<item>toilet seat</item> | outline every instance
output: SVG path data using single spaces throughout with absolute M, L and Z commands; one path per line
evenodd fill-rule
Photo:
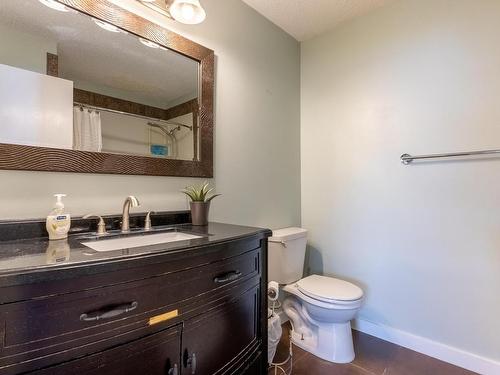
M 363 297 L 356 300 L 347 301 L 333 300 L 328 300 L 316 298 L 310 296 L 306 294 L 299 290 L 298 286 L 296 281 L 296 283 L 290 284 L 283 287 L 283 291 L 290 294 L 294 295 L 303 301 L 315 306 L 331 310 L 345 310 L 356 309 L 360 308 L 363 302 Z
M 312 275 L 298 281 L 296 284 L 299 291 L 306 296 L 325 303 L 344 304 L 350 304 L 363 298 L 363 291 L 355 285 L 346 281 L 330 277 L 316 275 Z

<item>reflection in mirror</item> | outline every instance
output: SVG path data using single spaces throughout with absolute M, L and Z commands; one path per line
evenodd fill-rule
M 72 10 L 49 0 L 1 0 L 0 5 L 0 134 L 0 143 L 15 144 L 186 160 L 199 160 L 199 98 L 199 63 L 150 41 L 130 34 L 112 25 Z

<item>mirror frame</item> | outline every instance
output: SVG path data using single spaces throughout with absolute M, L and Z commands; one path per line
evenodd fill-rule
M 173 51 L 199 62 L 200 66 L 199 89 L 199 127 L 200 131 L 199 150 L 200 160 L 196 161 L 169 159 L 163 159 L 151 157 L 71 150 L 0 143 L 0 169 L 11 170 L 19 170 L 105 174 L 195 177 L 213 178 L 214 80 L 214 51 L 187 39 L 182 36 L 155 24 L 106 0 L 56 0 L 59 2 L 82 13 L 112 24 L 125 30 L 130 33 L 155 42 Z

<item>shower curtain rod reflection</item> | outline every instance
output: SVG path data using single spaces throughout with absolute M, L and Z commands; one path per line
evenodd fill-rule
M 85 108 L 98 111 L 102 111 L 112 113 L 125 115 L 143 119 L 158 122 L 164 123 L 165 125 L 169 125 L 179 127 L 183 127 L 188 129 L 192 132 L 193 127 L 178 122 L 172 121 L 151 117 L 130 113 L 117 110 L 110 109 L 102 107 L 94 106 L 78 102 L 74 102 L 74 106 L 79 107 Z

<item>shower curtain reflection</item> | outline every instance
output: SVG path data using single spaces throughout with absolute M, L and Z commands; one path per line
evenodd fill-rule
M 75 150 L 86 151 L 99 152 L 102 150 L 101 117 L 100 112 L 80 107 L 74 107 L 73 143 L 73 147 Z

